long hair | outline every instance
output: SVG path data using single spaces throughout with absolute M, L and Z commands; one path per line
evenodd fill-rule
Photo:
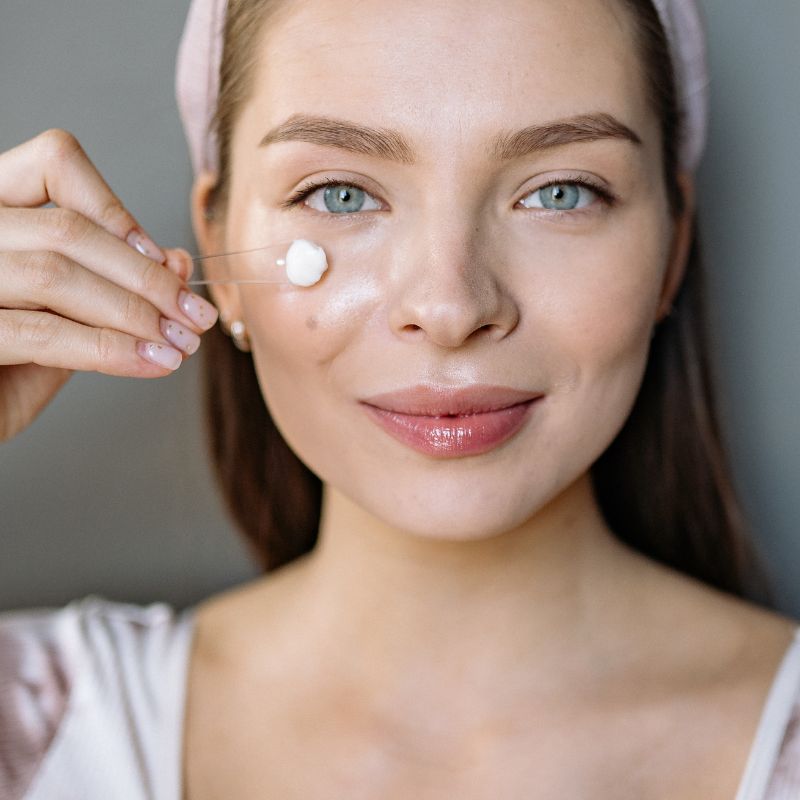
M 631 413 L 619 434 L 590 470 L 598 503 L 612 532 L 642 554 L 735 595 L 770 598 L 764 569 L 749 537 L 733 485 L 716 414 L 708 352 L 701 253 L 695 219 L 695 231 L 685 277 L 671 315 L 657 326 L 642 384 Z M 238 351 L 218 329 L 206 335 L 207 418 L 212 455 L 223 496 L 252 553 L 265 572 L 273 570 L 312 550 L 317 540 L 322 496 L 322 482 L 298 459 L 275 427 L 260 391 L 251 356 Z M 220 147 L 220 177 L 212 199 L 224 217 L 229 182 L 230 144 L 234 125 L 251 90 L 256 45 L 265 24 L 280 5 L 276 0 L 230 0 L 224 35 L 220 96 L 214 123 Z M 649 100 L 661 123 L 663 175 L 673 217 L 681 213 L 684 203 L 677 179 L 677 148 L 683 121 L 678 102 L 668 41 L 651 0 L 621 0 L 631 19 Z

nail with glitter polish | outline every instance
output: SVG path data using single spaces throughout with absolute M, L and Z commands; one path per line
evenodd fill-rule
M 178 304 L 182 311 L 199 327 L 204 330 L 210 329 L 216 322 L 219 315 L 217 309 L 203 298 L 198 295 L 182 289 L 178 297 Z
M 161 332 L 168 341 L 187 354 L 190 355 L 196 352 L 200 344 L 200 337 L 190 330 L 183 324 L 173 320 L 161 318 L 160 323 Z
M 182 364 L 182 356 L 179 351 L 166 345 L 149 342 L 138 342 L 136 348 L 139 355 L 144 359 L 154 364 L 174 371 Z

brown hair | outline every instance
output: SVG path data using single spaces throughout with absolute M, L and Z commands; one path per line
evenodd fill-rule
M 643 554 L 730 593 L 770 601 L 771 595 L 763 565 L 749 538 L 733 485 L 717 419 L 707 345 L 703 274 L 696 226 L 686 274 L 670 315 L 656 328 L 642 385 L 629 418 L 611 445 L 592 467 L 591 473 L 599 505 L 614 534 Z M 251 357 L 237 349 L 218 329 L 207 335 L 206 355 L 207 411 L 213 460 L 226 503 L 262 569 L 271 571 L 312 550 L 317 539 L 322 493 L 321 482 L 293 453 L 274 425 L 260 391 Z M 256 50 L 264 26 L 280 5 L 276 0 L 230 0 L 224 35 L 219 101 L 214 123 L 219 142 L 221 171 L 214 197 L 214 205 L 224 219 L 229 182 L 230 148 L 233 129 L 252 88 Z M 677 180 L 677 149 L 682 123 L 666 35 L 651 0 L 619 0 L 629 11 L 641 55 L 648 95 L 661 123 L 664 180 L 673 216 L 681 214 L 684 200 Z

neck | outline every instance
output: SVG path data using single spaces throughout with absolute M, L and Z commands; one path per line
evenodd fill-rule
M 587 674 L 598 671 L 587 643 L 597 639 L 596 630 L 604 630 L 604 637 L 624 628 L 630 604 L 630 585 L 641 558 L 615 540 L 602 519 L 587 474 L 521 527 L 483 540 L 452 541 L 421 537 L 389 527 L 330 486 L 325 486 L 319 541 L 307 560 L 302 607 L 295 618 L 320 646 L 327 668 L 351 676 L 365 693 L 396 698 L 406 692 L 431 695 L 456 697 L 467 688 L 496 691 L 500 682 L 513 692 L 514 680 L 567 682 L 565 667 L 584 659 Z

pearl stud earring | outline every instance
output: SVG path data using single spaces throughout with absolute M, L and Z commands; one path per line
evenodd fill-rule
M 232 320 L 230 324 L 230 333 L 236 347 L 243 352 L 251 352 L 251 347 L 249 337 L 247 333 L 245 323 L 241 320 Z

